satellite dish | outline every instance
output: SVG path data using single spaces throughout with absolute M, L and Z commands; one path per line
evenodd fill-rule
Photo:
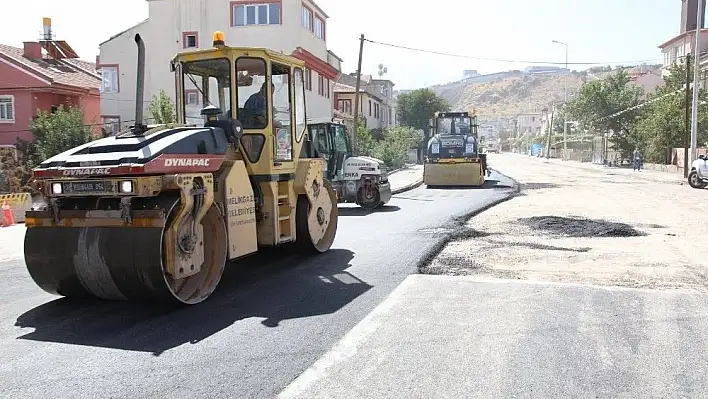
M 379 69 L 383 69 L 384 68 L 383 64 L 379 64 L 378 67 Z
M 383 70 L 384 73 L 387 73 L 387 67 L 384 67 Z

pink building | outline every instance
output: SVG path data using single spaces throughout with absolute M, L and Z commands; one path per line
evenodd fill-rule
M 51 39 L 51 27 L 47 32 L 47 26 L 51 24 L 45 19 L 45 40 L 24 43 L 24 49 L 0 44 L 0 147 L 14 146 L 18 137 L 30 141 L 33 137 L 29 129 L 30 122 L 39 110 L 51 111 L 62 105 L 80 107 L 84 113 L 84 120 L 87 125 L 92 125 L 93 131 L 99 133 L 101 128 L 100 99 L 101 75 L 97 72 L 95 63 L 78 60 L 78 56 L 66 42 Z

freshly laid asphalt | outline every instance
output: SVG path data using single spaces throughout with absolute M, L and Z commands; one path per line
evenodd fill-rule
M 251 398 L 272 398 L 325 353 L 372 310 L 410 274 L 415 273 L 418 263 L 444 239 L 444 228 L 457 218 L 468 215 L 512 194 L 513 181 L 493 172 L 488 184 L 482 189 L 428 189 L 424 186 L 395 196 L 385 208 L 370 214 L 352 205 L 340 205 L 339 227 L 333 248 L 328 253 L 306 258 L 288 254 L 257 255 L 250 260 L 229 268 L 216 292 L 207 302 L 189 308 L 169 308 L 130 303 L 71 301 L 44 293 L 31 281 L 21 257 L 3 257 L 0 266 L 0 380 L 2 397 L 43 398 L 49 396 L 58 398 L 213 397 Z

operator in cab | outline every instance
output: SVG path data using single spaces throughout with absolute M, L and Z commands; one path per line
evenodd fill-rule
M 244 105 L 244 109 L 248 109 L 254 113 L 259 123 L 263 126 L 267 124 L 266 120 L 267 116 L 266 108 L 267 100 L 266 96 L 267 82 L 264 82 L 259 91 L 251 95 L 245 103 Z M 273 118 L 273 125 L 276 129 L 282 127 L 281 123 Z M 274 93 L 275 87 L 273 83 L 271 83 L 271 92 Z M 275 107 L 272 107 L 273 111 L 273 115 L 275 115 L 276 111 Z

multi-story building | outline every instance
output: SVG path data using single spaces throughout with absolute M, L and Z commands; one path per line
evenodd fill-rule
M 532 136 L 538 135 L 541 131 L 541 125 L 542 125 L 540 113 L 526 113 L 518 115 L 516 121 L 517 125 L 516 125 L 519 137 L 528 134 Z
M 705 60 L 705 54 L 708 50 L 708 29 L 704 29 L 705 14 L 704 15 L 701 20 L 700 30 L 697 30 L 697 21 L 698 1 L 702 1 L 702 8 L 705 13 L 706 0 L 682 0 L 681 22 L 678 35 L 666 41 L 658 46 L 663 54 L 663 67 L 661 73 L 662 77 L 666 75 L 670 66 L 676 63 L 681 63 L 685 61 L 685 56 L 690 53 L 695 56 L 695 52 L 693 48 L 695 44 L 696 32 L 700 31 L 700 49 L 701 58 Z
M 45 17 L 43 34 L 39 41 L 24 42 L 23 48 L 0 45 L 0 147 L 14 147 L 18 138 L 31 141 L 33 137 L 29 129 L 31 120 L 39 111 L 54 112 L 61 106 L 78 107 L 83 113 L 84 123 L 91 126 L 94 134 L 100 133 L 99 87 L 102 81 L 93 63 L 79 60 L 77 55 L 67 42 L 53 39 L 50 19 Z
M 101 112 L 104 119 L 113 121 L 120 120 L 123 128 L 132 123 L 134 108 L 137 54 L 134 36 L 138 32 L 146 43 L 145 91 L 145 108 L 153 96 L 163 89 L 174 101 L 174 79 L 170 71 L 169 62 L 176 53 L 185 49 L 207 48 L 212 46 L 212 34 L 216 31 L 223 31 L 226 44 L 231 46 L 262 47 L 294 56 L 304 61 L 306 65 L 305 77 L 307 112 L 309 121 L 331 120 L 333 107 L 332 84 L 338 77 L 342 60 L 327 49 L 327 14 L 312 0 L 147 0 L 149 4 L 149 18 L 135 26 L 115 35 L 100 45 L 99 65 L 103 79 L 101 99 Z M 187 105 L 197 106 L 199 101 L 198 95 L 187 97 Z
M 372 79 L 370 75 L 362 75 L 360 84 L 359 97 L 360 104 L 359 117 L 364 121 L 369 129 L 377 129 L 389 127 L 397 125 L 395 98 L 393 89 L 394 83 L 388 80 L 378 79 Z M 349 118 L 353 119 L 354 113 L 356 81 L 356 73 L 350 74 L 341 74 L 333 89 L 336 101 L 335 106 L 338 111 Z

